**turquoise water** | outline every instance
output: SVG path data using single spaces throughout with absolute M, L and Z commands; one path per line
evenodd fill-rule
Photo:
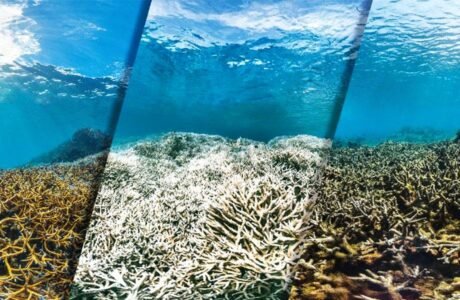
M 338 129 L 337 139 L 354 139 L 374 143 L 389 139 L 421 142 L 451 138 L 460 128 L 460 2 L 455 0 L 382 0 L 374 1 L 365 30 L 358 59 L 356 64 Z
M 0 169 L 21 166 L 66 142 L 81 129 L 90 128 L 112 137 L 124 92 L 127 73 L 137 48 L 136 40 L 143 29 L 142 39 L 116 136 L 117 143 L 172 131 L 190 131 L 265 141 L 280 135 L 308 134 L 323 137 L 333 137 L 340 116 L 336 138 L 375 142 L 391 139 L 415 141 L 439 140 L 453 136 L 460 127 L 460 28 L 460 3 L 452 0 L 383 0 L 374 2 L 359 53 L 357 51 L 371 1 L 362 0 L 266 1 L 156 1 L 149 11 L 145 28 L 144 21 L 149 1 L 133 0 L 129 6 L 122 2 L 103 0 L 84 0 L 75 5 L 70 1 L 1 0 L 0 31 Z M 341 115 L 341 105 L 346 95 L 346 101 Z
M 133 0 L 128 7 L 123 1 L 95 0 L 69 1 L 47 0 L 0 0 L 0 100 L 0 169 L 21 166 L 72 138 L 74 133 L 85 128 L 98 130 L 110 137 L 122 97 L 126 76 L 126 71 L 132 63 L 150 1 Z
M 203 1 L 154 1 L 151 8 L 116 134 L 115 143 L 172 131 L 188 131 L 221 135 L 234 138 L 241 137 L 264 141 L 280 135 L 308 134 L 323 137 L 330 137 L 335 128 L 336 119 L 351 72 L 370 3 L 362 0 L 266 1 Z

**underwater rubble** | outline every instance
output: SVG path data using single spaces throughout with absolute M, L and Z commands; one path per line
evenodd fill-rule
M 291 300 L 303 299 L 316 300 L 336 299 L 387 300 L 408 299 L 433 299 L 446 300 L 460 299 L 460 133 L 454 140 L 427 144 L 415 144 L 388 142 L 375 146 L 345 145 L 333 148 L 329 161 L 323 172 L 318 188 L 319 194 L 310 218 L 306 224 L 305 251 L 294 272 L 293 278 L 294 282 L 290 296 Z
M 65 299 L 69 297 L 70 286 L 75 272 L 79 254 L 83 245 L 85 230 L 88 224 L 93 202 L 96 196 L 98 177 L 102 172 L 106 155 L 97 155 L 71 164 L 57 164 L 39 167 L 24 168 L 0 171 L 0 299 Z
M 233 140 L 217 136 L 188 133 L 169 133 L 158 138 L 138 142 L 110 154 L 80 260 L 72 294 L 74 299 L 287 299 L 290 286 L 290 275 L 295 262 L 304 251 L 302 240 L 305 220 L 317 195 L 312 189 L 323 161 L 324 150 L 330 147 L 330 141 L 308 136 L 298 136 L 290 138 L 279 138 L 268 143 L 257 142 L 243 139 Z

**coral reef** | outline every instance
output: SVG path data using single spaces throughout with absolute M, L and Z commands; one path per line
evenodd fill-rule
M 75 164 L 58 164 L 45 167 L 0 171 L 0 299 L 64 299 L 68 297 L 79 253 L 83 244 L 84 232 L 88 224 L 90 213 L 95 196 L 98 175 L 102 173 L 104 157 L 94 157 Z
M 312 188 L 323 160 L 322 155 L 330 145 L 328 141 L 306 136 L 276 139 L 267 144 L 242 139 L 232 140 L 216 136 L 180 133 L 170 133 L 156 140 L 140 142 L 128 148 L 110 154 L 101 189 L 97 199 L 83 252 L 78 267 L 73 294 L 74 299 L 285 299 L 289 290 L 291 269 L 304 251 L 302 240 L 304 224 L 316 195 Z
M 421 143 L 434 142 L 442 140 L 447 139 L 451 136 L 448 132 L 427 127 L 404 127 L 385 139 L 389 141 L 408 143 Z
M 293 277 L 294 283 L 289 299 L 309 299 L 314 300 L 337 299 L 386 300 L 409 299 L 460 299 L 460 144 L 455 140 L 429 144 L 385 143 L 374 147 L 362 146 L 333 148 L 329 162 L 322 175 L 321 184 L 316 188 L 321 192 L 306 225 L 306 235 L 303 245 L 305 252 L 295 269 Z
M 111 140 L 110 136 L 97 129 L 85 128 L 75 132 L 70 140 L 60 145 L 55 149 L 36 158 L 30 163 L 33 165 L 35 164 L 71 162 L 84 158 L 88 156 L 107 151 L 110 146 Z

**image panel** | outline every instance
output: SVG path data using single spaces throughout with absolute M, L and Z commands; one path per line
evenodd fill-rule
M 121 2 L 104 0 L 63 1 L 53 0 L 0 0 L 0 288 L 0 299 L 66 299 L 68 295 L 99 184 L 100 175 L 103 170 L 126 83 L 128 69 L 134 58 L 148 11 L 148 1 L 133 0 L 128 7 Z
M 73 293 L 74 299 L 287 299 L 292 268 L 302 251 L 303 224 L 316 197 L 315 183 L 330 145 L 330 137 L 354 61 L 370 3 L 366 1 L 187 1 L 177 0 L 152 3 L 125 101 L 75 279 Z
M 316 205 L 312 213 L 315 217 L 308 221 L 308 232 L 304 245 L 306 249 L 296 271 L 290 299 L 460 299 L 460 92 L 460 2 L 444 0 L 423 1 L 405 0 L 401 1 L 374 1 L 364 35 L 327 167 L 322 175 L 322 182 Z

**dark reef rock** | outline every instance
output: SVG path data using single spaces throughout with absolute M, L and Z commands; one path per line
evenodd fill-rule
M 105 151 L 107 151 L 111 143 L 111 138 L 100 130 L 88 128 L 77 130 L 70 140 L 60 145 L 55 149 L 35 159 L 31 163 L 33 164 L 50 163 L 71 162 L 85 157 L 91 155 Z

